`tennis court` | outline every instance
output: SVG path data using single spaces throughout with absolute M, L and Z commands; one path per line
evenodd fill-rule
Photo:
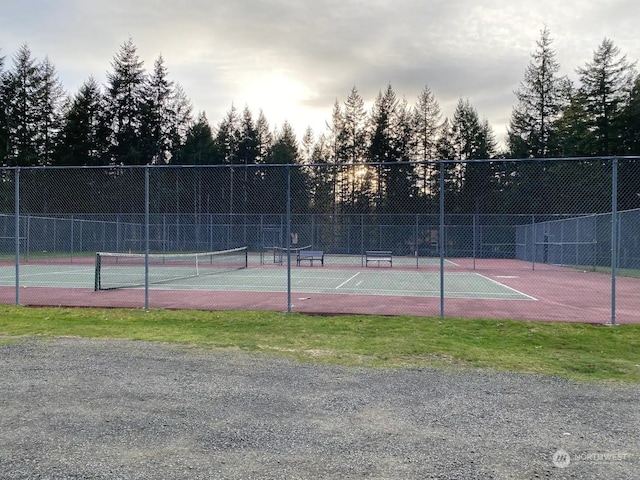
M 440 293 L 440 275 L 438 271 L 417 269 L 350 266 L 343 257 L 340 268 L 322 267 L 292 267 L 290 277 L 292 291 L 306 293 L 359 295 L 429 297 L 438 297 Z M 201 267 L 201 273 L 192 275 L 181 266 L 151 265 L 149 269 L 150 281 L 149 290 L 190 290 L 285 293 L 289 280 L 285 266 L 266 266 L 256 263 L 247 268 L 218 271 L 208 274 L 205 267 Z M 92 264 L 46 265 L 23 264 L 20 269 L 20 282 L 23 287 L 53 287 L 73 289 L 85 289 L 94 285 L 95 269 Z M 481 274 L 472 272 L 452 272 L 444 277 L 444 286 L 447 297 L 454 298 L 520 300 L 536 300 L 530 296 Z M 143 288 L 144 272 L 143 265 L 124 265 L 113 268 L 109 273 L 110 277 L 118 277 L 122 285 L 131 284 L 130 288 Z M 9 287 L 15 284 L 15 267 L 1 266 L 0 271 L 0 285 Z M 109 289 L 117 288 L 114 278 Z M 354 257 L 347 260 L 355 264 L 358 260 Z
M 13 262 L 0 262 L 0 303 L 13 304 L 18 296 L 21 305 L 191 309 L 225 310 L 263 310 L 326 314 L 365 314 L 435 316 L 476 318 L 501 318 L 550 321 L 566 321 L 605 324 L 611 321 L 611 276 L 553 265 L 537 265 L 517 260 L 454 258 L 444 260 L 444 276 L 440 274 L 439 258 L 393 256 L 393 265 L 375 264 L 367 266 L 360 256 L 327 255 L 323 263 L 297 265 L 295 258 L 273 256 L 273 252 L 248 252 L 246 256 L 199 264 L 196 276 L 192 266 L 154 261 L 149 264 L 150 289 L 144 290 L 145 267 L 139 256 L 133 263 L 103 259 L 102 289 L 96 290 L 95 255 L 78 256 L 73 258 L 35 257 L 21 263 L 19 273 L 20 290 L 16 291 L 16 270 Z M 616 287 L 616 323 L 640 323 L 640 278 L 619 278 Z

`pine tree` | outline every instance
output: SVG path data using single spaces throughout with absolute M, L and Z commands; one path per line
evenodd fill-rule
M 108 164 L 107 152 L 108 148 L 108 133 L 105 121 L 105 100 L 100 86 L 94 78 L 90 77 L 80 88 L 78 92 L 70 101 L 63 116 L 63 123 L 55 161 L 56 165 L 80 165 L 95 166 Z
M 394 159 L 399 164 L 391 166 L 386 175 L 387 180 L 385 200 L 385 211 L 395 213 L 414 213 L 416 207 L 415 200 L 417 196 L 417 186 L 416 171 L 413 165 L 409 165 L 416 148 L 416 138 L 412 113 L 407 104 L 406 100 L 402 99 L 398 104 L 395 120 L 393 146 L 395 152 Z
M 450 120 L 446 117 L 442 124 L 436 147 L 438 154 L 438 158 L 443 162 L 438 164 L 438 171 L 437 178 L 438 182 L 437 195 L 435 195 L 437 201 L 434 205 L 434 211 L 437 212 L 439 208 L 440 195 L 445 195 L 447 205 L 454 205 L 457 200 L 460 189 L 458 171 L 460 164 L 451 162 L 457 158 L 457 154 L 454 142 L 454 137 L 453 128 Z M 444 193 L 440 188 L 440 180 L 442 174 L 442 180 L 444 188 Z
M 237 155 L 240 163 L 244 164 L 244 169 L 236 177 L 242 184 L 240 189 L 242 196 L 243 213 L 250 213 L 258 202 L 251 193 L 256 191 L 259 177 L 257 168 L 250 168 L 249 165 L 255 165 L 258 157 L 258 131 L 251 112 L 247 105 L 245 106 L 240 121 L 238 137 L 238 150 Z
M 623 108 L 629 97 L 635 78 L 635 63 L 628 63 L 626 56 L 619 57 L 620 51 L 610 39 L 605 38 L 593 55 L 593 62 L 587 62 L 585 66 L 577 69 L 581 83 L 580 91 L 584 96 L 586 103 L 586 111 L 590 123 L 590 127 L 594 140 L 594 151 L 588 153 L 594 155 L 604 155 L 619 154 L 624 150 L 620 140 L 621 134 L 619 122 Z
M 264 170 L 264 188 L 263 192 L 266 197 L 262 199 L 268 213 L 284 213 L 286 209 L 287 177 L 287 169 L 281 166 Z M 300 155 L 294 130 L 286 120 L 280 131 L 277 132 L 269 157 L 269 163 L 275 165 L 300 165 Z M 305 174 L 300 167 L 290 168 L 291 182 L 290 180 L 291 196 L 295 201 L 291 206 L 291 212 L 306 212 L 308 207 L 308 192 Z
M 141 132 L 142 138 L 145 142 L 145 147 L 141 157 L 150 159 L 149 163 L 158 164 L 169 164 L 172 148 L 171 132 L 174 122 L 171 106 L 173 91 L 173 83 L 168 78 L 168 72 L 161 55 L 155 62 L 153 71 L 143 86 L 143 97 L 141 115 L 142 119 Z
M 366 114 L 364 108 L 364 101 L 360 95 L 356 87 L 354 85 L 345 102 L 342 119 L 343 139 L 344 143 L 341 156 L 346 163 L 353 164 L 361 163 L 365 160 L 366 150 Z
M 635 80 L 629 96 L 621 115 L 621 119 L 623 151 L 624 155 L 640 155 L 640 75 Z
M 453 141 L 457 159 L 465 161 L 457 170 L 459 177 L 457 182 L 460 189 L 459 209 L 468 212 L 484 210 L 483 205 L 487 203 L 487 198 L 491 193 L 493 179 L 492 164 L 486 160 L 490 159 L 496 153 L 496 143 L 495 138 L 487 121 L 481 122 L 476 110 L 470 103 L 468 99 L 464 100 L 460 99 L 454 114 L 452 125 Z
M 47 56 L 39 66 L 40 76 L 39 88 L 37 92 L 37 100 L 39 105 L 38 114 L 38 154 L 41 165 L 52 165 L 61 128 L 61 107 L 66 95 L 58 77 L 55 68 L 48 58 Z
M 216 156 L 212 130 L 204 112 L 201 112 L 193 124 L 188 130 L 184 144 L 180 149 L 179 154 L 173 157 L 170 163 L 174 165 L 207 165 L 212 164 Z
M 335 176 L 332 169 L 322 166 L 314 166 L 311 170 L 309 181 L 310 207 L 312 212 L 317 213 L 331 214 L 333 211 L 335 200 L 334 192 Z M 322 133 L 313 146 L 310 159 L 310 163 L 315 164 L 329 164 L 332 155 L 331 148 L 326 136 Z
M 638 76 L 635 81 L 628 100 L 621 115 L 622 139 L 624 154 L 637 156 L 640 155 L 640 76 Z M 620 162 L 618 171 L 619 175 L 619 192 L 618 204 L 621 210 L 637 208 L 639 204 L 637 193 L 640 193 L 640 161 L 637 159 L 626 159 Z
M 112 62 L 113 72 L 107 74 L 108 85 L 106 94 L 108 119 L 111 132 L 111 160 L 112 164 L 135 165 L 151 163 L 152 158 L 147 158 L 145 146 L 149 143 L 148 138 L 143 137 L 142 127 L 144 119 L 143 114 L 144 94 L 147 80 L 143 63 L 139 58 L 136 47 L 131 38 L 124 43 Z
M 346 142 L 346 136 L 344 122 L 344 116 L 342 108 L 337 99 L 333 107 L 331 118 L 331 122 L 328 126 L 329 131 L 328 136 L 329 150 L 331 154 L 329 158 L 329 162 L 335 165 L 333 185 L 333 195 L 334 199 L 333 214 L 342 213 L 349 197 L 349 182 L 348 177 L 350 169 L 346 164 L 346 160 L 344 155 Z
M 311 127 L 307 127 L 303 136 L 302 141 L 301 152 L 300 150 L 301 158 L 301 162 L 304 164 L 309 164 L 313 162 L 313 151 L 315 142 L 313 129 Z
M 173 163 L 172 159 L 178 155 L 187 138 L 188 133 L 193 123 L 192 113 L 193 107 L 183 88 L 179 83 L 175 83 L 172 93 L 169 100 L 168 111 L 169 115 L 168 120 L 166 136 L 167 136 L 168 150 L 167 155 L 169 163 Z
M 369 144 L 369 161 L 377 163 L 386 163 L 396 161 L 398 152 L 396 150 L 396 123 L 397 119 L 398 99 L 391 85 L 388 85 L 384 92 L 380 91 L 375 100 L 370 117 Z M 381 208 L 383 204 L 383 197 L 386 190 L 389 170 L 388 166 L 376 165 L 377 177 L 373 183 L 375 191 L 375 203 L 377 208 Z
M 355 203 L 367 203 L 367 193 L 370 188 L 369 184 L 371 172 L 358 165 L 362 164 L 366 159 L 367 148 L 366 141 L 366 114 L 364 108 L 364 102 L 355 85 L 346 100 L 342 112 L 341 127 L 342 127 L 340 155 L 342 162 L 347 165 L 343 181 L 345 188 L 344 192 L 348 205 L 348 212 L 363 212 L 362 208 L 357 207 Z
M 41 114 L 38 99 L 38 94 L 41 88 L 41 72 L 28 46 L 23 44 L 13 58 L 14 67 L 3 75 L 3 101 L 5 109 L 7 132 L 6 163 L 10 166 L 27 166 L 38 165 L 40 161 L 38 149 L 39 119 Z
M 221 156 L 218 163 L 225 164 L 230 164 L 241 163 L 241 159 L 238 158 L 238 154 L 240 129 L 240 120 L 238 116 L 236 108 L 233 104 L 225 117 L 220 123 L 217 129 L 217 132 L 214 138 L 217 150 Z
M 255 162 L 257 164 L 264 164 L 268 162 L 268 156 L 273 144 L 273 136 L 268 122 L 262 110 L 260 110 L 256 121 L 257 141 L 257 154 Z
M 438 134 L 441 128 L 441 109 L 430 88 L 426 85 L 418 97 L 418 101 L 413 110 L 413 119 L 416 143 L 415 148 L 414 161 L 425 162 L 430 160 L 434 160 L 438 158 L 437 146 Z M 433 200 L 433 195 L 437 192 L 438 172 L 438 168 L 436 164 L 432 163 L 426 163 L 419 166 L 418 170 L 420 195 Z
M 532 60 L 525 70 L 523 81 L 515 92 L 518 103 L 513 109 L 507 136 L 509 153 L 512 158 L 547 157 L 550 150 L 550 140 L 553 130 L 553 124 L 560 114 L 564 101 L 563 94 L 568 80 L 564 77 L 558 77 L 560 66 L 556 58 L 556 54 L 551 46 L 553 41 L 547 28 L 546 28 L 542 30 L 540 39 L 536 43 L 538 48 L 531 54 Z

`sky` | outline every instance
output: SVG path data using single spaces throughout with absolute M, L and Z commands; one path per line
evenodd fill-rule
M 5 56 L 5 69 L 11 68 L 13 55 L 26 43 L 35 59 L 50 58 L 66 91 L 73 95 L 91 75 L 104 85 L 116 53 L 131 38 L 147 71 L 151 71 L 155 60 L 162 55 L 171 80 L 180 84 L 193 104 L 195 114 L 204 111 L 214 128 L 233 106 L 240 111 L 249 106 L 255 118 L 261 109 L 274 129 L 288 121 L 300 138 L 309 126 L 317 136 L 326 131 L 335 102 L 343 103 L 355 86 L 369 110 L 378 93 L 390 84 L 397 95 L 413 105 L 424 88 L 430 89 L 446 117 L 451 117 L 460 98 L 469 100 L 482 119 L 487 119 L 502 144 L 515 100 L 514 90 L 518 89 L 544 27 L 549 28 L 561 74 L 577 81 L 576 68 L 585 66 L 605 38 L 611 39 L 631 63 L 640 58 L 640 1 L 631 0 L 283 0 L 0 0 L 0 56 Z

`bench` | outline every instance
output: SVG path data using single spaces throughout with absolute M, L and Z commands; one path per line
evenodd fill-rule
M 300 250 L 297 254 L 297 264 L 299 267 L 302 261 L 309 261 L 312 267 L 314 261 L 320 261 L 322 266 L 324 265 L 324 251 L 308 250 Z
M 369 262 L 377 262 L 378 266 L 380 265 L 380 262 L 387 262 L 392 266 L 392 251 L 365 251 L 365 266 L 368 266 Z

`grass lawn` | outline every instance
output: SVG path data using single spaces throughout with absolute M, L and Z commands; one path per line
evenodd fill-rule
M 215 311 L 60 308 L 36 308 L 0 305 L 0 343 L 18 341 L 23 336 L 69 336 L 167 342 L 192 345 L 208 349 L 233 348 L 254 352 L 284 355 L 300 361 L 322 362 L 352 366 L 392 368 L 412 368 L 485 369 L 562 376 L 582 381 L 608 380 L 632 383 L 640 383 L 640 325 L 602 327 L 585 324 L 445 318 L 364 316 L 316 316 L 248 311 Z

